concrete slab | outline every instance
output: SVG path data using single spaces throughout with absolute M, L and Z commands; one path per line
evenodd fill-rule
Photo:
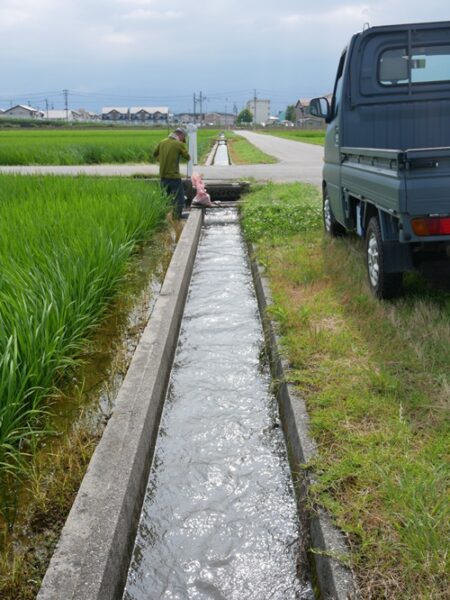
M 161 291 L 118 396 L 116 407 L 91 461 L 38 594 L 38 600 L 113 600 L 121 597 L 149 471 L 180 324 L 203 219 L 203 211 L 192 211 L 186 223 L 166 275 Z

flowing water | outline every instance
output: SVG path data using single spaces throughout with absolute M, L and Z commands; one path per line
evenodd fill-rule
M 263 335 L 251 275 L 235 209 L 226 208 L 212 210 L 206 217 L 186 305 L 155 453 L 123 600 L 176 599 L 284 600 L 313 598 L 310 586 L 298 569 L 299 527 L 292 482 L 275 400 L 270 390 L 270 376 L 262 363 Z

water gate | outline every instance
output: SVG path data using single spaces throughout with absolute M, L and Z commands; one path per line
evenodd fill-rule
M 163 599 L 313 599 L 313 594 L 304 573 L 298 573 L 299 526 L 292 482 L 276 402 L 270 390 L 270 375 L 262 362 L 263 334 L 244 243 L 241 236 L 236 208 L 213 209 L 206 215 L 185 309 L 158 438 L 123 600 Z

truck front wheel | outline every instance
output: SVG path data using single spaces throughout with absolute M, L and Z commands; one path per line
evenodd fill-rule
M 324 188 L 323 195 L 323 220 L 325 232 L 332 237 L 342 237 L 345 233 L 345 228 L 341 224 L 337 222 L 332 211 L 332 210 L 327 190 L 328 189 Z
M 388 299 L 400 295 L 402 288 L 402 273 L 394 273 L 386 272 L 386 267 L 384 250 L 379 221 L 377 217 L 372 217 L 369 222 L 366 235 L 366 250 L 367 268 L 369 285 L 373 294 L 380 299 Z

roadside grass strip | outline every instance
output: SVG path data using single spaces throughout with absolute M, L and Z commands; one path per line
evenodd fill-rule
M 243 137 L 228 131 L 226 135 L 230 157 L 233 164 L 237 165 L 244 164 L 273 164 L 279 162 L 276 158 L 265 153 L 249 142 Z
M 277 137 L 319 145 L 324 145 L 325 137 L 325 130 L 290 129 L 288 128 L 286 129 L 278 129 L 263 131 L 269 135 L 272 135 Z
M 149 130 L 122 130 L 115 128 L 92 129 L 77 129 L 73 130 L 61 129 L 19 130 L 0 130 L 0 165 L 72 165 L 95 164 L 135 163 L 155 163 L 153 152 L 159 142 L 168 135 L 167 129 Z M 217 136 L 217 131 L 200 129 L 198 133 L 198 156 L 204 156 L 212 146 Z
M 32 452 L 36 440 L 45 426 L 46 414 L 51 408 L 51 394 L 68 377 L 86 338 L 104 313 L 125 271 L 128 259 L 137 243 L 148 239 L 165 220 L 168 204 L 157 186 L 134 180 L 46 177 L 0 176 L 0 258 L 2 269 L 0 275 L 0 489 L 0 508 L 6 521 L 10 520 L 10 493 L 16 479 L 20 479 L 26 467 L 26 456 Z
M 448 598 L 450 519 L 448 495 L 449 473 L 448 449 L 449 431 L 448 406 L 450 395 L 450 294 L 432 289 L 419 276 L 409 276 L 404 297 L 394 302 L 378 302 L 371 296 L 366 279 L 361 241 L 352 237 L 330 240 L 321 233 L 319 193 L 309 186 L 296 184 L 266 187 L 247 196 L 242 209 L 243 228 L 248 238 L 256 244 L 258 260 L 266 269 L 275 302 L 269 313 L 280 326 L 283 350 L 290 363 L 288 377 L 307 404 L 311 419 L 311 431 L 318 445 L 318 454 L 311 464 L 298 466 L 314 473 L 315 483 L 310 492 L 311 507 L 318 504 L 325 507 L 348 540 L 351 562 L 364 598 L 414 599 L 418 598 L 437 599 Z

